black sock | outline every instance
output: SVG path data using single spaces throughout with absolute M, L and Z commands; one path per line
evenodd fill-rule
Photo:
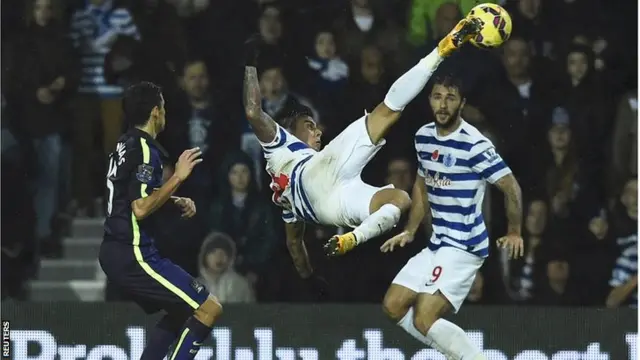
M 174 352 L 169 360 L 193 360 L 202 343 L 209 335 L 212 329 L 210 327 L 203 324 L 192 315 L 186 322 L 178 337 L 178 341 L 175 348 Z
M 141 357 L 140 360 L 162 360 L 167 354 L 171 345 L 175 342 L 178 337 L 180 329 L 175 326 L 175 321 L 171 322 L 169 315 L 165 315 L 155 326 L 151 333 Z

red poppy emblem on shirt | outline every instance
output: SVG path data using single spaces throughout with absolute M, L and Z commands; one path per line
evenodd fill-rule
M 437 160 L 439 156 L 439 152 L 440 151 L 436 150 L 432 153 L 432 157 L 431 155 L 433 161 L 437 161 Z
M 281 174 L 277 176 L 272 176 L 272 181 L 270 185 L 271 190 L 274 192 L 272 199 L 277 205 L 280 201 L 280 197 L 286 188 L 289 184 L 289 179 L 285 174 Z

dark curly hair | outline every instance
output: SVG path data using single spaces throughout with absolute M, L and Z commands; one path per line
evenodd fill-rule
M 457 89 L 461 97 L 464 98 L 464 85 L 460 78 L 453 75 L 454 74 L 446 73 L 448 74 L 437 75 L 433 80 L 433 85 L 441 85 L 447 88 L 453 88 Z
M 304 116 L 313 117 L 313 112 L 309 107 L 299 104 L 294 107 L 285 113 L 285 114 L 278 122 L 281 126 L 291 132 L 295 131 L 296 124 L 298 119 Z

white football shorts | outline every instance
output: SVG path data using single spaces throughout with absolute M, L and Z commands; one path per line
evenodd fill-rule
M 454 247 L 442 247 L 434 251 L 426 248 L 409 260 L 396 276 L 392 283 L 405 287 L 415 292 L 433 294 L 439 291 L 447 298 L 457 313 L 468 294 L 478 271 L 483 264 L 484 259 Z
M 364 183 L 361 178 L 361 173 L 364 168 L 385 143 L 385 139 L 376 144 L 372 143 L 366 127 L 366 115 L 352 123 L 318 153 L 311 158 L 305 167 L 302 177 L 305 192 L 320 223 L 328 225 L 356 227 L 369 215 L 369 207 L 371 200 L 375 193 L 384 188 L 393 188 L 392 184 L 381 188 Z

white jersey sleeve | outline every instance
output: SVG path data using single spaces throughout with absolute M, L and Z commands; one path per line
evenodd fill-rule
M 303 221 L 297 217 L 292 211 L 285 209 L 283 209 L 282 212 L 282 220 L 286 223 L 293 223 Z
M 510 168 L 506 164 L 500 155 L 496 151 L 494 146 L 487 138 L 486 140 L 482 140 L 474 144 L 470 151 L 469 167 L 487 181 L 492 184 L 494 183 L 503 177 L 512 173 Z

